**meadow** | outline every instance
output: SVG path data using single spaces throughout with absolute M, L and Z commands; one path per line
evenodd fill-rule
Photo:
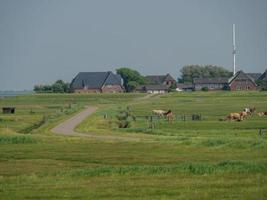
M 191 93 L 173 93 L 162 95 L 156 95 L 146 99 L 144 94 L 49 94 L 27 95 L 0 99 L 0 107 L 7 105 L 16 105 L 16 115 L 10 115 L 0 114 L 0 199 L 260 199 L 267 199 L 267 130 L 264 136 L 259 136 L 259 129 L 267 129 L 267 117 L 252 116 L 240 122 L 219 121 L 229 113 L 241 111 L 244 107 L 255 106 L 258 111 L 267 111 L 267 93 L 261 92 L 193 92 Z M 54 135 L 49 131 L 52 127 L 83 109 L 87 105 L 95 106 L 99 109 L 79 125 L 76 130 L 83 133 L 91 133 L 126 136 L 141 138 L 138 142 L 133 141 L 99 140 L 88 138 L 61 136 Z M 151 129 L 147 120 L 141 117 L 131 123 L 131 127 L 126 129 L 118 129 L 116 116 L 118 112 L 128 106 L 135 116 L 149 116 L 153 109 L 171 109 L 177 118 L 172 124 L 163 119 L 154 120 L 155 128 Z M 197 113 L 202 115 L 202 121 L 191 121 L 190 116 Z M 182 114 L 187 116 L 186 122 L 181 119 Z

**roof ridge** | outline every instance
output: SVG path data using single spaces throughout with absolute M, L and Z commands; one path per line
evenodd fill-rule
M 255 84 L 256 84 L 254 79 L 246 73 L 245 73 L 241 70 L 237 72 L 234 76 L 229 79 L 229 86 L 233 81 L 234 80 L 241 74 L 242 74 L 248 78 Z
M 107 75 L 102 84 L 101 87 L 102 88 L 106 82 L 108 78 L 111 74 L 113 72 L 109 71 L 105 73 L 107 73 Z

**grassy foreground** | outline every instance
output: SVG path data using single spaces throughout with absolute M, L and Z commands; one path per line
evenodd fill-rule
M 155 96 L 148 99 L 142 99 L 143 95 L 132 94 L 56 95 L 30 95 L 13 98 L 0 99 L 0 105 L 14 105 L 18 108 L 16 115 L 6 115 L 0 114 L 0 199 L 267 199 L 267 137 L 258 135 L 259 128 L 267 128 L 267 118 L 254 116 L 242 122 L 227 122 L 218 120 L 228 113 L 238 111 L 247 106 L 255 106 L 258 111 L 267 111 L 267 93 L 230 93 L 226 92 L 206 93 L 184 93 Z M 93 132 L 101 134 L 129 135 L 145 139 L 138 142 L 102 141 L 86 138 L 55 136 L 48 131 L 54 125 L 83 109 L 83 105 L 95 105 L 99 110 L 76 128 L 82 132 Z M 118 110 L 129 105 L 135 115 L 150 115 L 152 109 L 172 109 L 176 115 L 190 115 L 194 113 L 201 113 L 203 121 L 182 121 L 178 119 L 171 124 L 163 120 L 154 121 L 156 128 L 152 130 L 148 129 L 147 121 L 140 119 L 133 123 L 131 128 L 124 130 L 116 128 L 115 116 Z M 108 114 L 108 119 L 103 118 L 103 114 Z

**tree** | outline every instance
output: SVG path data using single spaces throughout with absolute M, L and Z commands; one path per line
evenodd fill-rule
M 35 85 L 34 87 L 34 91 L 38 93 L 66 93 L 70 91 L 70 87 L 69 83 L 65 82 L 61 80 L 57 80 L 54 84 L 50 85 Z
M 169 88 L 169 92 L 174 91 L 175 91 L 177 87 L 176 83 L 172 83 L 170 87 Z
M 267 81 L 261 80 L 256 82 L 260 89 L 260 90 L 265 91 L 267 91 Z
M 116 70 L 119 75 L 121 76 L 124 82 L 124 86 L 127 92 L 130 92 L 134 90 L 137 86 L 141 84 L 145 84 L 145 79 L 138 71 L 130 69 L 131 68 L 120 68 Z
M 134 81 L 130 81 L 129 80 L 128 85 L 127 87 L 129 91 L 133 91 L 139 86 L 138 82 Z
M 58 83 L 54 83 L 52 86 L 52 91 L 55 93 L 64 93 L 64 88 L 62 84 Z
M 67 93 L 68 92 L 69 92 L 70 87 L 69 89 L 70 85 L 69 83 L 65 82 L 62 80 L 57 80 L 53 85 L 57 84 L 58 86 L 56 87 L 60 87 L 60 92 L 63 88 L 63 92 Z
M 180 71 L 182 75 L 182 82 L 192 82 L 194 78 L 213 78 L 226 77 L 228 78 L 232 76 L 232 72 L 231 72 L 227 70 L 222 67 L 214 65 L 186 65 L 188 66 L 184 66 Z

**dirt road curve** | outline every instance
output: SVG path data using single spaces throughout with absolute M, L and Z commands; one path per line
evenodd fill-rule
M 102 135 L 94 133 L 81 133 L 77 132 L 74 130 L 76 126 L 80 123 L 87 117 L 96 111 L 97 108 L 93 107 L 87 107 L 85 110 L 79 113 L 67 120 L 61 123 L 52 129 L 50 130 L 54 133 L 59 135 L 76 136 L 88 137 L 101 140 L 112 140 L 131 141 L 138 141 L 141 139 L 126 136 L 106 135 Z

